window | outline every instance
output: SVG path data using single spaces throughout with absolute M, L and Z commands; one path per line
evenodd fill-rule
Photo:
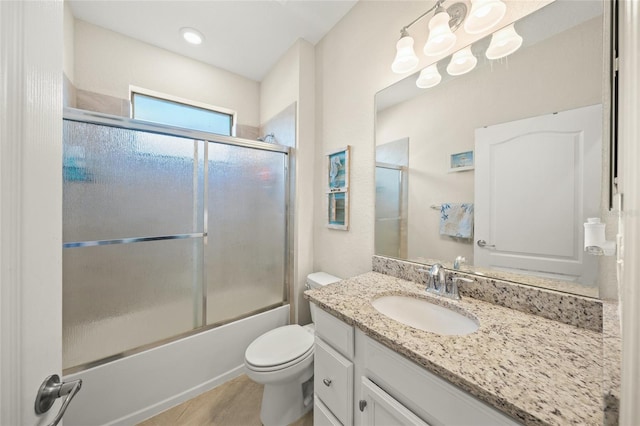
M 138 88 L 131 90 L 132 118 L 152 122 L 185 128 L 229 136 L 233 136 L 235 113 L 224 109 L 179 99 L 166 95 L 154 93 L 144 93 Z

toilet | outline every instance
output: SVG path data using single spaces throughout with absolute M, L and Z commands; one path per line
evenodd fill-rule
M 313 407 L 313 387 L 314 325 L 313 325 L 315 305 L 310 304 L 312 323 L 303 327 L 296 324 L 279 327 L 265 333 L 254 340 L 246 349 L 244 362 L 246 375 L 256 382 L 264 385 L 260 416 L 263 426 L 278 426 L 290 424 L 301 417 Z M 307 289 L 317 288 L 342 280 L 324 272 L 308 274 L 306 284 Z

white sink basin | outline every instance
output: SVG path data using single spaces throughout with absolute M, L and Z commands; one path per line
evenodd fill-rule
M 426 300 L 407 296 L 383 296 L 373 301 L 372 304 L 375 309 L 384 315 L 401 323 L 421 330 L 443 335 L 464 335 L 472 333 L 478 329 L 479 325 L 473 320 L 459 313 L 444 307 L 431 303 Z

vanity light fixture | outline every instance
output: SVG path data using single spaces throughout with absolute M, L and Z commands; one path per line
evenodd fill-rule
M 179 31 L 184 40 L 191 44 L 198 45 L 202 43 L 205 37 L 200 32 L 193 28 L 187 27 L 183 27 Z
M 416 86 L 423 89 L 430 88 L 435 86 L 440 83 L 442 77 L 438 71 L 437 63 L 427 67 L 421 71 L 418 78 L 416 82 Z
M 405 27 L 401 31 L 401 38 L 396 45 L 397 53 L 392 65 L 392 72 L 401 74 L 408 72 L 414 69 L 418 65 L 419 60 L 414 51 L 414 39 L 410 36 Z
M 465 3 L 461 2 L 455 3 L 445 9 L 442 5 L 445 0 L 437 0 L 435 5 L 408 24 L 401 29 L 401 37 L 396 46 L 396 56 L 392 64 L 392 70 L 396 73 L 404 73 L 412 71 L 418 63 L 418 59 L 414 51 L 413 46 L 414 40 L 408 33 L 407 29 L 428 14 L 435 10 L 434 16 L 430 20 L 428 25 L 429 29 L 429 34 L 428 39 L 423 49 L 424 53 L 429 56 L 437 56 L 446 53 L 454 47 L 456 40 L 456 35 L 453 33 L 462 25 L 467 13 L 467 7 Z
M 455 76 L 461 75 L 469 72 L 474 69 L 477 64 L 478 60 L 473 54 L 471 50 L 471 46 L 467 46 L 467 47 L 458 51 L 453 54 L 449 64 L 448 63 L 447 70 L 448 74 Z
M 464 23 L 464 28 L 467 33 L 472 34 L 478 34 L 490 30 L 498 24 L 506 14 L 506 4 L 500 0 L 471 0 L 471 9 L 468 17 Z
M 517 33 L 513 24 L 512 24 L 494 33 L 492 36 L 490 44 L 486 52 L 486 57 L 491 60 L 499 59 L 507 56 L 513 53 L 520 48 L 523 42 L 523 38 Z
M 408 34 L 408 29 L 418 21 L 430 13 L 434 12 L 428 23 L 429 33 L 427 41 L 423 49 L 424 54 L 428 56 L 439 56 L 447 53 L 455 46 L 457 38 L 454 32 L 464 24 L 465 31 L 471 34 L 477 34 L 489 31 L 502 21 L 506 13 L 506 4 L 501 0 L 471 0 L 471 9 L 467 17 L 467 5 L 463 2 L 457 2 L 446 8 L 443 5 L 446 0 L 436 0 L 435 5 L 401 29 L 401 37 L 396 46 L 396 55 L 391 67 L 393 72 L 403 74 L 414 70 L 419 62 L 414 50 L 414 38 Z M 516 32 L 513 23 L 493 34 L 485 56 L 490 60 L 502 58 L 511 54 L 521 47 L 523 40 Z M 447 69 L 448 73 L 453 76 L 461 75 L 469 72 L 475 68 L 478 61 L 471 51 L 471 45 L 453 54 Z M 436 67 L 431 66 L 422 70 L 416 82 L 417 86 L 421 88 L 428 88 L 436 85 L 441 81 L 441 77 Z

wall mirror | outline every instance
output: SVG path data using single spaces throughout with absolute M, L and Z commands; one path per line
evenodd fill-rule
M 468 46 L 477 60 L 475 68 L 466 74 L 453 76 L 446 71 L 452 56 L 437 62 L 437 69 L 442 78 L 438 85 L 425 89 L 416 87 L 419 71 L 376 94 L 376 196 L 375 253 L 380 255 L 429 264 L 439 262 L 450 268 L 459 255 L 467 260 L 459 267 L 466 272 L 598 298 L 598 285 L 602 280 L 604 258 L 585 254 L 583 224 L 588 217 L 600 217 L 608 213 L 609 179 L 608 175 L 609 139 L 610 60 L 608 11 L 604 2 L 557 0 L 515 22 L 514 27 L 524 41 L 518 50 L 501 59 L 491 60 L 485 55 L 491 39 L 490 35 Z M 460 229 L 452 234 L 442 230 L 452 222 Z M 465 161 L 459 172 L 452 163 L 461 158 Z

